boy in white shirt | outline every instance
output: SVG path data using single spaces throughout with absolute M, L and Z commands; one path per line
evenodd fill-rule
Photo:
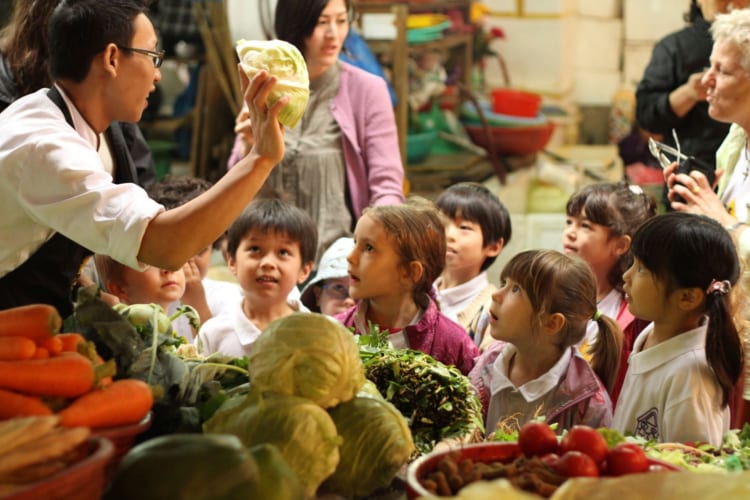
M 249 354 L 254 342 L 270 322 L 298 311 L 309 311 L 298 301 L 289 299 L 290 292 L 308 278 L 313 266 L 317 248 L 317 226 L 308 214 L 299 208 L 277 199 L 262 199 L 251 202 L 229 229 L 227 235 L 228 267 L 239 283 L 244 294 L 216 316 L 204 323 L 199 332 L 197 344 L 199 351 L 204 354 L 219 352 L 232 356 L 241 357 Z
M 492 295 L 497 289 L 488 280 L 486 271 L 512 237 L 510 216 L 506 208 L 494 194 L 481 184 L 468 182 L 451 185 L 436 199 L 436 204 L 446 219 L 447 254 L 445 268 L 434 284 L 442 313 L 463 326 L 482 351 L 494 340 L 486 334 Z

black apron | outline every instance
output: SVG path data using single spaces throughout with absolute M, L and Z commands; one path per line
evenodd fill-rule
M 53 236 L 42 245 L 39 249 L 17 268 L 0 278 L 0 310 L 22 305 L 36 303 L 42 303 L 54 305 L 62 317 L 66 317 L 72 313 L 74 299 L 72 295 L 83 262 L 94 253 L 56 231 Z M 61 109 L 68 124 L 73 127 L 72 118 L 62 97 L 56 88 L 52 87 L 47 93 L 48 97 Z

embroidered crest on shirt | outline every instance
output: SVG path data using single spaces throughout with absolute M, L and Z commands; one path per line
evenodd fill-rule
M 634 434 L 649 440 L 653 439 L 657 441 L 659 437 L 658 418 L 658 410 L 654 406 L 636 419 L 637 423 Z

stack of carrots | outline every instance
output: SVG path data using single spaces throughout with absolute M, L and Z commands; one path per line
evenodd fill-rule
M 76 333 L 59 333 L 63 321 L 54 306 L 42 304 L 33 304 L 0 311 L 0 420 L 17 417 L 58 414 L 61 425 L 68 427 L 86 426 L 95 429 L 138 423 L 151 410 L 153 399 L 151 388 L 144 382 L 134 379 L 120 379 L 112 382 L 111 375 L 115 373 L 114 361 L 104 362 L 84 337 Z

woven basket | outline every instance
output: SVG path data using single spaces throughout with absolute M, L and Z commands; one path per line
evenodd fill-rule
M 45 479 L 31 484 L 23 489 L 3 498 L 3 500 L 71 500 L 99 500 L 102 496 L 106 481 L 106 469 L 114 453 L 114 446 L 110 440 L 102 437 L 91 437 L 85 444 L 88 448 L 89 454 L 83 459 L 56 474 Z

